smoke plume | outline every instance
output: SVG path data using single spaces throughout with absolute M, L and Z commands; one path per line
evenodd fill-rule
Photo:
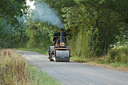
M 64 26 L 59 17 L 57 16 L 57 12 L 51 8 L 50 9 L 50 5 L 49 7 L 45 2 L 41 1 L 42 2 L 36 2 L 34 3 L 35 7 L 34 12 L 34 16 L 35 16 L 37 20 L 44 22 L 48 22 L 46 23 L 51 24 L 60 28 L 64 28 Z

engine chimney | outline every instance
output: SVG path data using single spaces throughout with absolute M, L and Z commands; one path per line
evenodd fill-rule
M 60 42 L 64 42 L 63 35 L 64 37 L 64 29 L 61 29 L 60 32 Z

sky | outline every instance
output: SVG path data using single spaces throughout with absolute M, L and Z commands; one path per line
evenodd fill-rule
M 34 3 L 36 2 L 34 1 L 26 0 L 27 5 L 26 3 L 26 5 L 30 6 L 30 9 L 35 9 Z
M 64 24 L 61 22 L 60 18 L 55 10 L 53 9 L 42 0 L 42 2 L 37 2 L 29 0 L 26 0 L 27 5 L 26 3 L 26 5 L 31 7 L 28 9 L 32 10 L 32 11 L 34 15 L 32 16 L 34 16 L 36 20 L 43 22 L 48 22 L 46 23 L 50 24 L 54 26 L 58 26 L 56 27 L 63 29 L 64 28 Z

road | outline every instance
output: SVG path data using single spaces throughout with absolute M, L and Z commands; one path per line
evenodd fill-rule
M 118 71 L 114 70 L 107 69 L 100 67 L 93 66 L 85 64 L 78 63 L 72 62 L 51 62 L 48 60 L 48 56 L 43 55 L 35 52 L 22 51 L 18 51 L 22 56 L 26 58 L 26 59 L 29 63 L 34 65 L 51 76 L 62 82 L 63 85 L 128 85 L 128 73 Z

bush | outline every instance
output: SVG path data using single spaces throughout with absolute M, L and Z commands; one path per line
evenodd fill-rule
M 109 50 L 107 57 L 107 60 L 105 61 L 110 62 L 115 62 L 126 63 L 124 64 L 128 63 L 128 48 L 119 48 L 117 49 L 118 48 Z
M 70 38 L 69 45 L 71 49 L 71 55 L 74 56 L 84 57 L 88 57 L 89 56 L 89 52 L 88 41 L 87 34 L 85 30 L 84 28 L 84 30 L 80 29 L 78 30 L 81 30 L 75 33 L 73 33 L 72 38 L 71 40 Z

